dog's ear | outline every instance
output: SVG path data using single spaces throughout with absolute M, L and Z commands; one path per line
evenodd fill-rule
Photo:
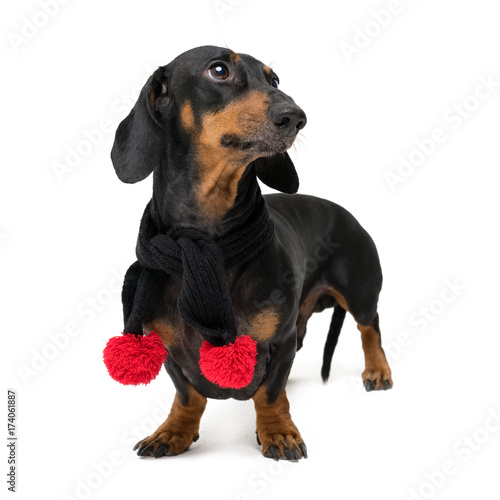
M 170 98 L 167 88 L 167 81 L 164 67 L 160 67 L 149 79 L 141 91 L 138 100 L 128 116 L 121 122 L 117 129 L 111 155 L 112 162 L 117 175 L 122 182 L 129 183 L 135 183 L 144 179 L 152 172 L 155 166 L 159 163 L 165 132 L 162 128 L 158 118 L 160 114 L 168 105 Z
M 289 194 L 294 194 L 298 191 L 299 185 L 299 179 L 293 163 L 287 152 L 269 157 L 263 157 L 258 159 L 253 162 L 258 178 L 265 184 L 273 189 Z

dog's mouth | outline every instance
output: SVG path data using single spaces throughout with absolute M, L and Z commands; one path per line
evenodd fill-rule
M 221 136 L 220 143 L 224 148 L 236 149 L 246 153 L 255 153 L 264 156 L 269 156 L 287 151 L 292 145 L 297 135 L 291 136 L 284 136 L 275 132 L 276 133 L 267 133 L 264 131 L 252 137 L 243 137 L 233 134 L 225 134 Z

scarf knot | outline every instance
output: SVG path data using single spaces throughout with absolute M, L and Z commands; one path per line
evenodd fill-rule
M 274 223 L 269 217 L 265 203 L 261 201 L 245 224 L 216 240 L 206 233 L 196 228 L 176 228 L 160 234 L 156 234 L 151 214 L 151 201 L 147 206 L 141 221 L 136 250 L 138 260 L 129 269 L 125 277 L 122 298 L 124 311 L 125 331 L 138 336 L 143 334 L 143 322 L 150 320 L 161 303 L 162 295 L 169 275 L 181 275 L 182 285 L 177 304 L 180 315 L 183 320 L 201 334 L 204 339 L 216 346 L 227 345 L 235 341 L 237 334 L 237 326 L 225 271 L 249 260 L 263 250 L 272 238 L 274 231 Z

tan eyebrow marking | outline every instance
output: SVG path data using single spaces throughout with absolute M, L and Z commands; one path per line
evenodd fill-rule
M 181 121 L 186 131 L 192 131 L 195 125 L 195 121 L 191 103 L 188 99 L 182 106 L 181 111 Z

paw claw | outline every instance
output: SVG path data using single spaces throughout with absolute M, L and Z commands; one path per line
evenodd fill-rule
M 154 458 L 158 458 L 167 455 L 169 451 L 169 446 L 164 444 L 162 444 L 157 450 L 154 454 Z
M 267 458 L 271 458 L 276 461 L 280 460 L 279 459 L 278 453 L 277 449 L 275 445 L 270 445 L 268 449 L 268 451 L 264 456 Z
M 145 456 L 149 455 L 152 450 L 153 452 L 153 446 L 151 445 L 147 446 L 140 447 L 137 454 L 140 456 Z
M 299 449 L 295 446 L 291 448 L 285 447 L 283 451 L 286 459 L 292 461 L 298 461 L 300 458 L 300 453 Z
M 365 383 L 365 388 L 367 392 L 371 392 L 371 391 L 375 390 L 376 386 L 376 381 L 372 380 L 366 380 Z

